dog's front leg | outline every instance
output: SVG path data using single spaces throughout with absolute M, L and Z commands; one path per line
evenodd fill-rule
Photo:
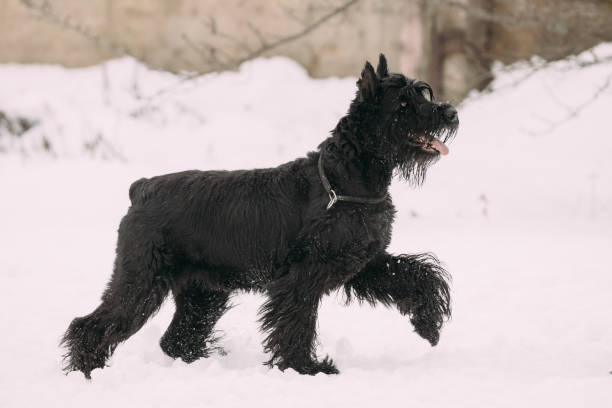
M 291 367 L 300 373 L 313 375 L 319 372 L 330 374 L 337 374 L 338 370 L 328 358 L 318 362 L 315 351 L 316 323 L 319 304 L 326 288 L 326 278 L 329 271 L 325 270 L 325 266 L 304 262 L 292 265 L 288 274 L 274 282 L 267 289 L 268 299 L 260 310 L 261 316 L 262 329 L 268 333 L 264 346 L 265 351 L 271 353 L 271 359 L 266 363 L 270 366 L 276 366 L 283 370 Z
M 449 275 L 440 265 L 436 257 L 430 254 L 406 255 L 395 256 L 382 252 L 373 259 L 355 276 L 345 284 L 345 290 L 349 301 L 353 298 L 373 304 L 381 303 L 387 306 L 395 305 L 402 314 L 409 315 L 417 333 L 433 345 L 437 345 L 439 338 L 439 332 L 443 324 L 451 315 L 450 296 L 450 289 L 448 283 Z

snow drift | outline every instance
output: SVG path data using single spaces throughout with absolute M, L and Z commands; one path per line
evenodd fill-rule
M 255 322 L 260 296 L 235 295 L 233 308 L 218 324 L 228 356 L 217 355 L 190 365 L 164 357 L 157 343 L 173 315 L 171 301 L 140 332 L 118 348 L 109 368 L 93 372 L 91 384 L 78 373 L 63 376 L 58 340 L 72 318 L 92 311 L 111 272 L 117 225 L 128 204 L 128 184 L 140 177 L 189 169 L 273 167 L 316 148 L 346 110 L 355 90 L 355 78 L 312 80 L 293 62 L 281 57 L 244 63 L 239 72 L 211 74 L 194 81 L 182 81 L 171 74 L 151 71 L 131 59 L 122 59 L 86 69 L 11 65 L 0 66 L 0 109 L 9 118 L 27 118 L 36 124 L 18 136 L 0 131 L 0 206 L 1 356 L 0 406 L 172 406 L 243 407 L 382 406 L 394 404 L 427 407 L 606 406 L 612 404 L 612 319 L 612 276 L 608 252 L 612 246 L 612 142 L 608 117 L 612 101 L 610 63 L 582 67 L 590 58 L 612 56 L 612 45 L 601 45 L 571 61 L 555 63 L 532 73 L 529 63 L 500 69 L 490 92 L 472 95 L 460 109 L 461 127 L 448 155 L 431 169 L 424 186 L 417 191 L 398 181 L 391 189 L 398 212 L 391 252 L 436 252 L 453 276 L 454 317 L 443 332 L 439 346 L 431 349 L 396 311 L 355 305 L 343 308 L 341 295 L 325 299 L 320 312 L 319 353 L 334 356 L 342 375 L 307 377 L 262 367 L 261 335 Z

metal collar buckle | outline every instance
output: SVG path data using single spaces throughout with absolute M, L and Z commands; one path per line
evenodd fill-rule
M 330 200 L 326 208 L 327 210 L 331 209 L 338 200 L 338 198 L 334 190 L 332 189 L 330 189 L 329 194 L 328 192 Z

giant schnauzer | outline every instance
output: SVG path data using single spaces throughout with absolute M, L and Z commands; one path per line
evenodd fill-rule
M 394 173 L 416 185 L 423 181 L 427 167 L 449 151 L 444 143 L 455 134 L 458 124 L 457 112 L 449 103 L 435 103 L 430 85 L 388 71 L 385 58 L 381 53 L 377 71 L 367 62 L 357 83 L 358 89 L 347 113 L 315 152 L 274 168 L 232 171 L 187 171 L 138 180 L 129 188 L 131 206 L 119 225 L 114 271 L 98 307 L 89 315 L 74 319 L 64 335 L 66 371 L 79 370 L 89 379 L 92 369 L 103 368 L 117 345 L 131 337 L 158 309 L 170 290 L 177 305 L 173 320 L 159 343 L 167 355 L 189 362 L 208 356 L 214 345 L 214 325 L 227 309 L 230 293 L 241 290 L 262 292 L 268 297 L 260 311 L 262 328 L 266 335 L 264 348 L 270 355 L 269 365 L 306 374 L 339 373 L 330 358 L 318 360 L 315 353 L 317 311 L 323 296 L 343 287 L 348 299 L 396 306 L 401 314 L 408 315 L 417 333 L 436 346 L 442 324 L 450 315 L 449 277 L 433 255 L 391 255 L 385 251 L 390 242 L 395 210 L 388 190 Z

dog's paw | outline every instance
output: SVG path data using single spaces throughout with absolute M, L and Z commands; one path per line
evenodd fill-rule
M 170 341 L 163 337 L 159 344 L 164 353 L 174 359 L 178 359 L 179 358 L 188 364 L 196 361 L 201 358 L 207 358 L 210 354 L 210 349 L 206 347 L 205 342 L 174 341 Z
M 64 357 L 66 361 L 64 368 L 64 372 L 67 374 L 74 371 L 80 371 L 84 376 L 87 380 L 91 380 L 91 372 L 96 368 L 102 369 L 106 367 L 105 360 L 104 358 L 97 355 L 68 355 Z
M 301 374 L 308 375 L 315 375 L 319 373 L 323 373 L 328 375 L 333 374 L 339 374 L 340 372 L 337 368 L 333 362 L 333 360 L 326 356 L 322 361 L 318 361 L 314 360 L 305 362 L 293 363 L 284 361 L 273 364 L 268 363 L 268 365 L 274 365 L 278 367 L 281 371 L 291 368 Z
M 439 341 L 440 337 L 440 333 L 438 329 L 434 327 L 428 326 L 419 326 L 415 325 L 415 332 L 424 339 L 430 343 L 432 347 L 437 345 Z
M 334 361 L 327 356 L 321 361 L 320 362 L 316 362 L 315 367 L 315 371 L 313 374 L 319 373 L 319 372 L 330 375 L 331 374 L 339 374 L 340 372 L 333 362 Z
M 411 317 L 409 318 L 414 327 L 416 333 L 431 344 L 431 346 L 435 346 L 438 344 L 440 337 L 440 331 L 443 325 L 443 322 L 450 316 L 436 307 L 428 309 L 420 308 L 416 308 L 410 300 L 402 300 L 397 302 L 397 306 L 401 314 Z
M 99 322 L 94 316 L 87 316 L 74 319 L 71 323 L 62 340 L 61 345 L 67 349 L 67 353 L 63 355 L 64 365 L 63 370 L 67 374 L 73 371 L 78 371 L 82 372 L 86 379 L 91 379 L 91 372 L 98 368 L 102 369 L 106 366 L 105 362 L 109 358 L 112 351 L 109 347 L 104 345 L 103 335 L 104 331 L 97 329 Z
M 440 326 L 438 322 L 434 321 L 430 321 L 412 317 L 411 321 L 414 327 L 416 333 L 431 344 L 431 346 L 435 346 L 438 344 L 440 337 Z

